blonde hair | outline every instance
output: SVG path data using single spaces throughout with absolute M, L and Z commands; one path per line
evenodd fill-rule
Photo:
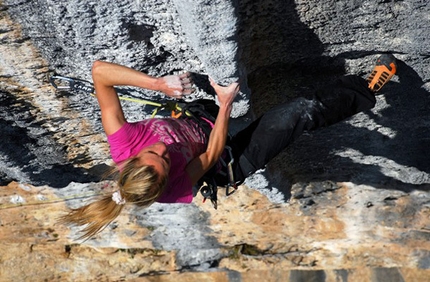
M 167 183 L 167 176 L 161 178 L 153 167 L 145 165 L 141 166 L 138 163 L 140 159 L 133 157 L 120 164 L 119 167 L 115 168 L 110 174 L 118 174 L 117 181 L 121 198 L 127 203 L 132 203 L 140 207 L 147 207 L 154 203 L 161 195 Z M 112 198 L 112 194 L 102 197 L 98 200 L 77 209 L 73 209 L 67 214 L 59 218 L 59 222 L 67 224 L 72 224 L 80 226 L 87 225 L 81 230 L 84 234 L 78 239 L 88 239 L 101 231 L 114 220 L 115 220 L 122 210 L 124 205 L 116 203 Z

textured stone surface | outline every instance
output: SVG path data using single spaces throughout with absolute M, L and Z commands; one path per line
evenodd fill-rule
M 39 187 L 13 182 L 1 190 L 1 245 L 2 249 L 0 270 L 6 281 L 24 279 L 36 276 L 43 279 L 85 281 L 87 277 L 112 280 L 129 277 L 146 277 L 151 274 L 167 281 L 182 279 L 222 281 L 235 281 L 234 277 L 247 281 L 253 277 L 260 279 L 267 276 L 274 281 L 290 279 L 297 281 L 304 277 L 317 277 L 315 281 L 336 281 L 342 277 L 355 282 L 354 277 L 367 277 L 392 275 L 397 280 L 373 280 L 381 281 L 420 281 L 429 274 L 429 257 L 430 201 L 428 193 L 420 192 L 407 193 L 392 191 L 381 192 L 375 188 L 344 183 L 341 187 L 330 183 L 294 186 L 294 196 L 288 204 L 274 204 L 258 192 L 245 186 L 240 187 L 240 196 L 221 197 L 219 210 L 215 211 L 210 205 L 201 203 L 200 197 L 190 206 L 156 204 L 146 210 L 127 209 L 116 222 L 93 239 L 83 242 L 76 240 L 77 232 L 56 223 L 56 217 L 66 210 L 66 205 L 76 206 L 102 190 L 106 183 L 71 184 L 60 193 L 48 187 Z M 318 191 L 308 192 L 315 185 Z M 188 271 L 197 272 L 192 276 Z
M 427 281 L 430 276 L 430 201 L 429 184 L 430 163 L 427 152 L 430 134 L 428 125 L 429 113 L 429 5 L 423 0 L 387 1 L 179 1 L 66 1 L 49 0 L 31 1 L 7 0 L 0 4 L 0 131 L 0 281 L 81 281 L 115 281 L 136 278 L 147 281 Z M 101 127 L 98 108 L 93 98 L 83 93 L 56 93 L 45 77 L 53 73 L 89 79 L 92 60 L 103 59 L 123 64 L 154 74 L 166 74 L 187 70 L 227 82 L 240 77 L 243 92 L 235 107 L 235 116 L 244 115 L 251 104 L 253 112 L 233 122 L 233 131 L 245 125 L 251 115 L 260 113 L 275 104 L 311 94 L 313 90 L 344 74 L 366 75 L 371 69 L 374 60 L 381 52 L 392 52 L 399 60 L 399 75 L 378 95 L 376 107 L 335 126 L 305 135 L 271 163 L 267 170 L 253 176 L 232 196 L 224 198 L 222 189 L 217 212 L 198 196 L 192 205 L 155 205 L 143 211 L 129 206 L 118 219 L 95 238 L 84 242 L 77 240 L 79 230 L 57 224 L 55 219 L 70 207 L 78 207 L 109 188 L 109 183 L 100 177 L 110 164 L 108 149 Z M 127 117 L 132 120 L 148 117 L 151 109 L 124 102 Z M 157 93 L 132 91 L 135 96 L 161 98 Z M 207 96 L 203 82 L 195 96 Z

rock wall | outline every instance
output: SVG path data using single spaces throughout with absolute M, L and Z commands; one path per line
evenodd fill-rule
M 144 281 L 288 281 L 425 281 L 429 277 L 430 179 L 428 112 L 429 100 L 429 5 L 423 0 L 385 1 L 222 1 L 70 1 L 66 3 L 57 0 L 23 1 L 7 0 L 0 3 L 0 107 L 1 111 L 0 176 L 1 193 L 0 198 L 0 280 L 9 281 L 31 280 L 71 281 L 140 279 Z M 399 74 L 378 94 L 375 108 L 331 127 L 304 135 L 262 171 L 253 176 L 232 196 L 224 197 L 221 189 L 218 211 L 197 197 L 192 205 L 154 205 L 145 211 L 130 207 L 112 224 L 98 236 L 85 242 L 77 240 L 79 230 L 57 224 L 55 219 L 70 207 L 77 207 L 106 190 L 109 185 L 101 176 L 111 164 L 96 101 L 85 93 L 56 93 L 46 78 L 53 73 L 89 79 L 92 60 L 101 59 L 127 65 L 157 75 L 189 70 L 200 78 L 197 93 L 192 98 L 211 97 L 205 83 L 208 74 L 223 84 L 240 78 L 242 93 L 235 105 L 233 131 L 246 125 L 252 117 L 281 102 L 286 102 L 298 96 L 309 96 L 316 89 L 344 74 L 367 75 L 377 55 L 385 52 L 393 53 L 399 60 Z M 124 102 L 126 117 L 132 121 L 148 117 L 151 108 Z M 131 89 L 132 94 L 139 97 L 162 98 L 156 93 Z

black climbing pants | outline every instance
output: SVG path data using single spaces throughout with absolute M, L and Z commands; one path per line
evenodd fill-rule
M 298 98 L 290 102 L 276 106 L 251 123 L 248 127 L 239 132 L 229 140 L 228 144 L 232 149 L 235 162 L 234 166 L 235 180 L 240 183 L 244 181 L 247 176 L 262 168 L 304 132 L 313 130 L 334 124 L 362 111 L 370 109 L 375 105 L 376 100 L 373 92 L 368 89 L 367 83 L 363 78 L 356 76 L 346 76 L 339 79 L 333 84 L 317 91 L 312 99 Z M 220 185 L 224 185 L 222 179 L 216 180 Z

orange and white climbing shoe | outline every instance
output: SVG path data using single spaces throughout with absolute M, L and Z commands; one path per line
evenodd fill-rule
M 367 79 L 369 89 L 375 92 L 379 91 L 393 76 L 397 70 L 397 66 L 396 59 L 393 55 L 389 54 L 383 54 L 378 58 L 375 66 L 372 72 Z

